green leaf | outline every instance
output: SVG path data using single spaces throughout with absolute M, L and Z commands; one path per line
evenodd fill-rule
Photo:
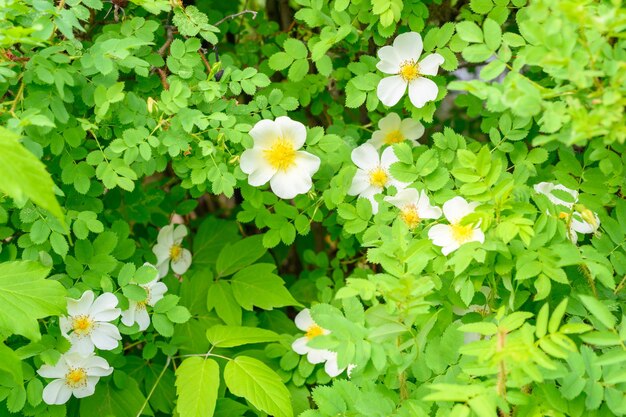
M 3 343 L 0 343 L 0 371 L 4 371 L 10 374 L 12 378 L 15 385 L 23 385 L 23 376 L 22 367 L 20 359 L 17 354 Z
M 593 316 L 597 318 L 602 324 L 608 328 L 612 328 L 615 326 L 617 319 L 611 312 L 608 307 L 596 298 L 591 296 L 583 295 L 578 296 L 589 312 L 591 312 Z
M 484 37 L 486 46 L 491 50 L 494 51 L 498 49 L 501 43 L 502 39 L 502 32 L 499 24 L 492 19 L 486 18 L 483 24 Z
M 471 0 L 470 3 L 470 7 L 475 13 L 482 14 L 487 14 L 492 9 L 494 5 L 492 0 Z
M 246 344 L 262 343 L 276 341 L 279 339 L 279 335 L 272 331 L 255 327 L 231 326 L 216 325 L 207 330 L 206 335 L 207 339 L 216 347 L 225 348 L 238 346 Z
M 461 39 L 468 42 L 481 43 L 483 42 L 483 32 L 477 24 L 473 22 L 469 21 L 464 21 L 456 24 L 456 29 L 458 34 Z
M 301 41 L 293 38 L 289 38 L 285 40 L 283 45 L 285 52 L 295 60 L 301 59 L 305 59 L 308 55 L 308 51 L 305 44 Z
M 558 331 L 561 321 L 565 313 L 568 304 L 568 300 L 566 297 L 555 309 L 549 321 L 548 330 L 550 333 L 554 333 Z
M 224 371 L 224 379 L 227 386 L 231 393 L 237 396 L 244 398 L 257 408 L 275 417 L 292 417 L 293 413 L 290 398 L 290 393 L 282 382 L 280 377 L 270 368 L 262 362 L 253 358 L 244 356 L 240 356 L 226 363 Z
M 80 401 L 80 415 L 99 416 L 132 417 L 137 417 L 144 404 L 145 398 L 134 378 L 127 378 L 123 390 L 112 386 L 112 381 L 108 383 L 101 381 L 96 386 L 95 394 L 85 398 Z
M 181 417 L 210 417 L 214 414 L 220 382 L 219 367 L 217 363 L 212 359 L 205 359 L 198 357 L 192 357 L 184 360 L 176 371 L 176 388 L 178 397 L 177 406 L 177 410 Z
M 0 329 L 5 329 L 12 333 L 20 334 L 32 340 L 39 340 L 40 334 L 37 319 L 55 315 L 64 315 L 66 302 L 65 298 L 66 290 L 59 282 L 44 278 L 49 274 L 49 269 L 37 263 L 29 261 L 16 261 L 0 263 L 0 315 Z
M 216 262 L 216 269 L 219 276 L 225 276 L 230 275 L 239 270 L 253 263 L 266 253 L 266 249 L 262 244 L 263 235 L 255 235 L 241 240 L 232 244 L 227 244 L 222 247 Z
M 19 136 L 3 127 L 0 127 L 0 190 L 16 200 L 21 200 L 25 197 L 29 198 L 36 204 L 47 210 L 65 225 L 65 220 L 62 210 L 54 194 L 55 185 L 44 164 L 30 152 L 18 141 Z
M 241 325 L 242 321 L 242 309 L 235 298 L 230 284 L 222 280 L 212 283 L 209 288 L 207 296 L 207 308 L 210 312 L 214 308 L 219 318 L 223 320 L 226 324 L 236 326 Z
M 210 217 L 201 224 L 194 237 L 193 244 L 193 261 L 194 267 L 208 267 L 214 265 L 221 250 L 226 244 L 238 240 L 240 236 L 237 226 L 235 222 L 223 220 L 215 217 Z
M 246 310 L 252 310 L 254 306 L 269 310 L 276 307 L 293 306 L 298 306 L 300 305 L 293 297 L 284 285 L 284 281 L 277 275 L 273 273 L 275 266 L 271 264 L 257 264 L 248 267 L 236 273 L 231 281 L 231 284 L 234 296 L 238 303 Z

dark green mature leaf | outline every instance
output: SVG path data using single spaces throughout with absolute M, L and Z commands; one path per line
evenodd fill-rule
M 136 417 L 140 415 L 140 411 L 144 405 L 145 398 L 138 386 L 137 382 L 132 378 L 126 378 L 124 389 L 119 389 L 113 386 L 112 381 L 106 383 L 101 381 L 96 387 L 95 393 L 91 396 L 84 398 L 80 403 L 80 415 L 101 416 L 130 417 Z M 152 414 L 147 407 L 142 414 L 148 415 Z
M 266 253 L 266 249 L 262 244 L 263 235 L 255 235 L 241 240 L 232 244 L 227 244 L 222 247 L 216 262 L 216 269 L 219 276 L 227 276 L 253 263 Z
M 227 386 L 231 393 L 247 400 L 258 409 L 276 417 L 293 417 L 292 406 L 290 400 L 291 395 L 277 374 L 270 368 L 262 362 L 256 359 L 245 356 L 240 356 L 226 363 L 224 371 L 224 379 Z

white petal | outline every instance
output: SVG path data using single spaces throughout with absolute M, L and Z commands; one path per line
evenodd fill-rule
M 409 97 L 411 102 L 414 106 L 418 108 L 422 108 L 426 103 L 430 101 L 434 101 L 437 97 L 438 93 L 438 88 L 436 84 L 432 80 L 422 77 L 420 77 L 412 81 L 409 85 Z
M 398 191 L 395 196 L 388 196 L 383 199 L 392 204 L 399 209 L 403 209 L 407 205 L 416 204 L 419 197 L 419 193 L 416 189 L 412 188 L 407 188 Z
M 443 206 L 443 212 L 446 218 L 450 223 L 455 224 L 461 221 L 464 217 L 473 212 L 473 206 L 469 203 L 463 198 L 459 196 L 457 196 L 445 202 Z
M 94 294 L 92 290 L 87 290 L 82 294 L 81 298 L 77 300 L 69 298 L 67 300 L 67 310 L 70 316 L 76 316 L 88 314 L 90 308 L 94 300 Z
M 383 152 L 380 161 L 380 165 L 386 170 L 388 170 L 390 166 L 391 165 L 396 162 L 398 162 L 398 159 L 394 152 L 393 147 L 387 147 Z
M 540 182 L 542 183 L 535 184 L 533 187 L 535 191 L 541 194 L 548 195 L 549 195 L 554 188 L 554 184 L 547 182 Z
M 92 341 L 95 346 L 99 349 L 104 350 L 112 350 L 116 348 L 121 340 L 121 336 L 117 327 L 112 324 L 108 323 L 99 323 L 93 330 L 91 336 Z
M 73 395 L 77 398 L 82 398 L 87 397 L 93 395 L 95 391 L 95 387 L 100 378 L 92 376 L 87 377 L 86 385 L 82 387 L 73 390 Z
M 325 372 L 331 377 L 336 377 L 340 375 L 340 374 L 344 372 L 345 368 L 338 369 L 337 356 L 337 354 L 333 352 L 333 355 L 330 355 L 325 364 Z
M 375 200 L 374 196 L 379 194 L 384 190 L 372 186 L 366 190 L 362 193 L 360 195 L 361 198 L 365 198 L 370 201 L 372 208 L 372 214 L 377 214 L 379 207 L 379 203 Z
M 393 42 L 394 49 L 401 61 L 413 60 L 417 61 L 422 53 L 423 47 L 421 36 L 415 32 L 409 32 L 398 35 Z
M 394 75 L 381 79 L 377 87 L 377 96 L 384 105 L 389 107 L 397 104 L 405 93 L 407 88 L 407 82 L 403 78 L 398 75 Z
M 351 156 L 352 162 L 359 168 L 368 171 L 377 167 L 380 163 L 380 158 L 377 150 L 370 144 L 366 143 L 359 146 L 352 151 Z
M 378 126 L 384 134 L 397 130 L 401 130 L 402 121 L 399 115 L 395 112 L 391 112 L 386 116 L 380 119 Z
M 126 310 L 121 312 L 121 322 L 125 325 L 131 327 L 135 322 L 135 316 L 137 309 L 137 303 L 131 300 L 130 302 L 129 300 L 129 308 Z
M 375 66 L 382 72 L 388 74 L 398 74 L 399 72 L 402 61 L 393 46 L 385 46 L 378 50 L 378 56 L 380 60 Z
M 573 230 L 579 233 L 588 234 L 593 233 L 597 230 L 596 229 L 593 225 L 583 220 L 579 220 L 575 217 L 577 213 L 575 213 L 572 217 L 570 226 L 572 230 Z
M 118 300 L 115 295 L 109 292 L 107 292 L 100 295 L 94 302 L 90 309 L 89 314 L 97 321 L 110 321 L 114 320 L 119 317 L 121 311 L 119 309 L 115 308 L 118 304 Z
M 63 380 L 58 379 L 53 381 L 44 388 L 42 395 L 43 401 L 47 404 L 52 405 L 56 405 L 63 404 L 67 402 L 71 396 L 72 391 L 66 386 Z
M 282 135 L 282 132 L 278 124 L 271 120 L 261 120 L 255 124 L 253 128 L 249 132 L 250 136 L 254 139 L 254 147 L 258 147 L 262 149 L 266 149 L 271 147 L 274 141 Z
M 453 237 L 452 228 L 448 225 L 434 225 L 428 232 L 428 236 L 434 245 L 439 246 L 445 248 L 459 247 L 458 244 Z M 445 252 L 444 255 L 448 255 Z
M 312 181 L 307 172 L 299 172 L 295 166 L 294 168 L 288 171 L 279 171 L 274 175 L 270 181 L 270 186 L 272 190 L 279 198 L 286 199 L 291 199 L 298 195 L 307 193 L 312 187 Z
M 327 350 L 319 349 L 315 349 L 311 348 L 307 354 L 307 360 L 312 364 L 318 364 L 323 362 L 326 361 L 330 352 Z
M 113 368 L 109 366 L 108 362 L 103 358 L 93 354 L 86 358 L 84 367 L 85 367 L 88 376 L 94 376 L 101 377 L 110 375 L 113 371 Z
M 276 118 L 275 122 L 279 127 L 282 133 L 282 138 L 292 143 L 295 150 L 300 149 L 304 145 L 306 138 L 306 128 L 301 122 L 295 121 L 290 118 L 286 116 L 281 116 Z
M 162 245 L 168 248 L 171 247 L 174 242 L 173 235 L 174 229 L 174 225 L 170 224 L 171 225 L 167 225 L 160 229 L 157 239 L 157 244 Z
M 64 360 L 59 360 L 55 366 L 47 365 L 42 365 L 36 372 L 41 376 L 47 378 L 62 378 L 66 375 L 69 370 L 69 368 Z
M 75 333 L 71 333 L 69 337 L 72 345 L 69 351 L 71 353 L 77 353 L 84 356 L 93 353 L 94 347 L 92 340 L 88 337 L 78 337 Z
M 60 317 L 60 328 L 63 336 L 67 338 L 68 337 L 68 333 L 72 330 L 72 321 L 70 318 L 66 317 Z
M 157 270 L 160 264 L 169 259 L 171 246 L 173 245 L 173 241 L 172 243 L 158 243 L 154 246 L 152 250 L 155 255 L 156 255 L 157 259 Z
M 378 130 L 373 133 L 371 138 L 365 143 L 367 143 L 373 146 L 377 149 L 380 149 L 384 144 L 385 146 L 385 136 L 386 136 L 382 131 Z
M 470 239 L 467 243 L 476 241 L 481 243 L 485 243 L 484 242 L 485 237 L 483 231 L 478 227 L 474 229 L 473 228 L 473 233 Z
M 424 134 L 425 130 L 424 126 L 418 121 L 410 118 L 402 120 L 400 130 L 405 137 L 410 140 L 416 140 Z
M 305 355 L 312 349 L 307 346 L 308 339 L 306 337 L 302 337 L 297 339 L 292 343 L 292 348 L 296 353 L 300 355 Z
M 433 53 L 425 57 L 419 64 L 419 70 L 420 74 L 432 76 L 436 75 L 440 65 L 444 64 L 444 57 L 437 53 Z
M 301 330 L 306 332 L 310 327 L 316 324 L 312 318 L 309 309 L 305 308 L 296 315 L 294 322 L 297 328 Z
M 139 330 L 142 331 L 146 330 L 149 327 L 150 323 L 150 318 L 148 313 L 145 309 L 141 309 L 136 312 L 135 317 L 135 321 L 139 326 Z
M 186 249 L 182 249 L 180 256 L 176 261 L 172 260 L 171 265 L 173 272 L 179 275 L 183 274 L 187 271 L 190 266 L 192 261 L 192 257 L 190 251 Z
M 188 228 L 184 225 L 180 224 L 175 227 L 173 234 L 173 239 L 175 243 L 180 244 L 184 237 L 186 237 L 188 233 Z
M 398 191 L 402 189 L 406 188 L 412 184 L 408 183 L 407 183 L 399 181 L 392 176 L 389 176 L 389 179 L 387 184 L 386 187 L 394 186 L 396 189 Z
M 164 283 L 160 282 L 157 282 L 150 286 L 150 293 L 147 302 L 148 305 L 153 306 L 159 301 L 161 300 L 168 289 Z
M 352 182 L 347 194 L 352 196 L 359 195 L 365 191 L 366 189 L 370 187 L 369 175 L 366 171 L 359 169 L 355 174 L 353 178 Z
M 308 152 L 304 151 L 298 151 L 295 158 L 294 162 L 295 166 L 293 169 L 304 172 L 311 178 L 319 169 L 321 161 L 319 157 Z
M 157 267 L 157 268 L 159 272 L 159 276 L 160 278 L 164 277 L 168 274 L 169 270 L 169 258 L 164 261 L 158 264 Z

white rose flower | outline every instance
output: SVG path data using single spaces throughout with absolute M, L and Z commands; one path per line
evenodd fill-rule
M 343 373 L 343 372 L 347 370 L 348 379 L 350 378 L 353 370 L 356 366 L 355 364 L 349 364 L 348 366 L 343 368 L 339 368 L 337 361 L 338 356 L 336 352 L 329 351 L 326 362 L 324 368 L 325 372 L 331 377 L 336 377 Z
M 248 183 L 253 186 L 260 186 L 266 184 L 269 180 L 271 189 L 279 198 L 290 199 L 298 195 L 307 193 L 312 187 L 312 177 L 318 170 L 320 166 L 320 158 L 310 153 L 300 150 L 306 141 L 306 129 L 304 125 L 285 116 L 280 116 L 273 121 L 269 120 L 262 120 L 256 123 L 249 133 L 254 141 L 253 147 L 244 151 L 241 156 L 240 161 L 241 170 L 248 175 Z
M 457 196 L 443 204 L 443 214 L 450 223 L 449 225 L 435 225 L 428 231 L 428 236 L 432 241 L 434 245 L 442 247 L 442 254 L 447 255 L 466 243 L 476 241 L 484 243 L 484 234 L 478 225 L 461 225 L 460 223 L 463 218 L 473 212 L 478 203 L 469 203 L 463 198 Z
M 393 186 L 399 190 L 404 188 L 411 184 L 401 182 L 393 178 L 389 171 L 390 166 L 399 160 L 394 152 L 392 147 L 387 147 L 380 157 L 375 147 L 367 143 L 355 148 L 352 152 L 351 157 L 358 169 L 352 181 L 348 194 L 353 196 L 357 195 L 360 197 L 366 198 L 372 203 L 372 212 L 375 214 L 378 210 L 378 203 L 373 197 L 382 192 L 386 188 Z
M 561 205 L 569 209 L 572 209 L 573 205 L 577 202 L 578 198 L 578 192 L 574 190 L 568 188 L 560 184 L 555 184 L 547 182 L 542 182 L 534 185 L 534 190 L 539 193 L 547 196 L 552 203 L 556 205 Z M 556 189 L 567 193 L 572 196 L 572 201 L 568 202 L 558 197 L 553 193 Z
M 371 139 L 366 142 L 373 145 L 376 149 L 380 149 L 383 145 L 391 145 L 405 141 L 409 141 L 414 147 L 420 144 L 416 141 L 424 134 L 425 128 L 421 123 L 411 118 L 401 119 L 399 115 L 395 113 L 391 113 L 379 120 L 378 125 L 379 129 L 374 132 Z
M 600 225 L 600 219 L 596 213 L 583 207 L 581 211 L 574 210 L 574 206 L 578 203 L 578 192 L 562 185 L 546 182 L 542 182 L 534 185 L 534 190 L 539 193 L 547 196 L 552 203 L 558 206 L 563 206 L 570 211 L 560 211 L 557 216 L 566 221 L 568 229 L 567 231 L 568 237 L 573 243 L 577 243 L 578 239 L 577 233 L 588 234 L 596 233 Z M 566 201 L 554 194 L 555 189 L 565 192 L 571 196 L 571 201 Z
M 418 33 L 409 32 L 396 36 L 392 46 L 384 46 L 378 52 L 379 61 L 376 67 L 383 73 L 393 75 L 380 80 L 377 89 L 377 96 L 384 105 L 392 106 L 398 103 L 408 88 L 408 92 L 411 103 L 418 108 L 423 107 L 427 102 L 435 100 L 438 94 L 438 86 L 424 75 L 432 76 L 436 75 L 439 67 L 445 61 L 441 55 L 436 53 L 426 56 L 422 61 L 418 62 L 423 49 L 422 38 Z
M 94 351 L 94 347 L 103 350 L 111 350 L 116 348 L 121 337 L 118 328 L 109 322 L 117 319 L 120 314 L 120 309 L 116 308 L 119 300 L 111 293 L 104 293 L 94 300 L 94 293 L 89 290 L 84 292 L 79 300 L 67 298 L 67 309 L 69 317 L 60 317 L 60 326 L 63 336 L 71 342 L 72 346 L 70 350 L 86 355 Z
M 166 285 L 162 282 L 160 280 L 157 269 L 153 267 L 155 279 L 145 284 L 140 285 L 147 293 L 146 299 L 140 302 L 129 300 L 129 309 L 121 312 L 121 320 L 123 324 L 130 327 L 135 323 L 139 324 L 139 331 L 143 331 L 149 327 L 150 322 L 150 318 L 147 311 L 146 306 L 154 307 L 157 302 L 163 298 L 168 289 Z
M 83 355 L 77 352 L 69 352 L 61 356 L 61 357 L 55 366 L 44 365 L 36 372 L 41 376 L 47 378 L 55 378 L 44 388 L 42 397 L 44 402 L 51 405 L 66 403 L 73 394 L 77 398 L 83 398 L 92 395 L 95 391 L 95 386 L 101 377 L 110 375 L 113 371 L 106 360 L 91 353 L 87 355 Z
M 183 238 L 188 234 L 187 228 L 183 225 L 175 225 L 171 224 L 164 227 L 160 230 L 157 239 L 157 243 L 153 248 L 153 252 L 157 257 L 157 267 L 160 277 L 164 277 L 168 273 L 170 264 L 174 273 L 181 275 L 185 273 L 191 265 L 192 257 L 190 251 L 182 247 Z
M 295 316 L 295 323 L 297 328 L 305 332 L 304 336 L 297 339 L 292 343 L 292 349 L 300 355 L 307 355 L 307 360 L 313 364 L 318 364 L 326 361 L 332 353 L 328 350 L 312 348 L 308 346 L 308 342 L 318 336 L 330 334 L 330 331 L 322 328 L 312 319 L 309 309 L 304 309 Z
M 407 188 L 399 191 L 395 196 L 388 196 L 383 199 L 400 209 L 400 217 L 410 229 L 415 228 L 422 219 L 436 219 L 441 217 L 442 212 L 440 208 L 431 205 L 428 197 L 423 190 L 420 192 L 413 188 Z

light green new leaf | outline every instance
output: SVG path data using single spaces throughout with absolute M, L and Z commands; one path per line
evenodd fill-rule
M 28 196 L 36 204 L 49 211 L 64 224 L 64 217 L 60 206 L 54 194 L 54 184 L 44 164 L 31 153 L 18 141 L 19 136 L 0 126 L 0 191 L 18 200 Z
M 231 281 L 232 290 L 235 298 L 242 308 L 248 310 L 252 310 L 254 306 L 269 310 L 276 307 L 293 306 L 301 305 L 297 302 L 286 288 L 282 279 L 277 275 L 272 272 L 276 267 L 271 264 L 255 264 L 244 269 L 236 273 Z
M 214 413 L 220 381 L 218 364 L 213 359 L 203 359 L 199 357 L 192 357 L 184 360 L 176 371 L 176 383 L 178 399 L 177 406 L 177 410 L 181 417 L 211 417 Z
M 244 398 L 258 409 L 276 417 L 292 417 L 293 413 L 290 398 L 290 393 L 282 382 L 280 377 L 271 369 L 259 360 L 250 357 L 240 356 L 228 362 L 224 370 L 224 379 L 227 386 L 231 393 L 237 396 Z
M 32 340 L 37 340 L 41 337 L 37 320 L 52 315 L 60 315 L 64 313 L 66 302 L 65 298 L 66 290 L 59 282 L 45 279 L 50 270 L 38 263 L 27 261 L 0 263 L 0 315 L 0 329 L 5 329 L 12 333 L 20 334 Z
M 279 339 L 279 335 L 272 331 L 260 328 L 240 326 L 230 326 L 216 325 L 207 330 L 206 334 L 207 338 L 213 346 L 222 348 L 233 347 L 248 344 L 260 343 L 276 341 Z

